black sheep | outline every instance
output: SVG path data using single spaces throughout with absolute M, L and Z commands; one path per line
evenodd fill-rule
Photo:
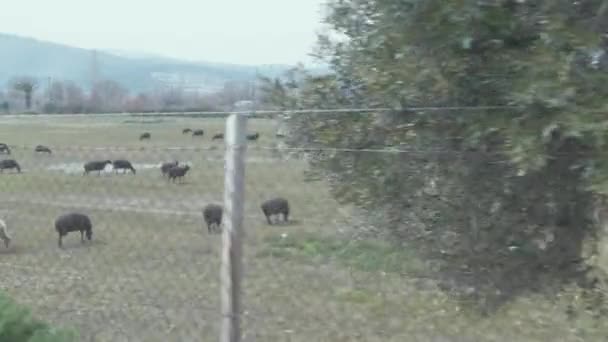
M 247 137 L 248 140 L 252 140 L 254 141 L 258 139 L 259 137 L 259 133 L 255 132 L 257 133 L 252 134 L 248 134 Z
M 176 179 L 183 179 L 184 175 L 189 171 L 190 167 L 187 165 L 183 166 L 175 166 L 169 169 L 168 172 L 168 178 L 171 182 L 172 179 L 175 182 Z
M 126 170 L 131 170 L 132 174 L 136 174 L 136 170 L 128 160 L 114 160 L 112 164 L 116 174 L 120 168 L 121 169 L 122 169 L 124 174 L 125 172 L 126 174 Z
M 139 139 L 142 140 L 146 139 L 150 139 L 151 138 L 151 134 L 147 132 L 146 132 L 142 134 L 141 134 Z
M 173 167 L 178 166 L 178 162 L 177 160 L 173 162 L 166 162 L 162 164 L 160 168 L 162 176 L 166 176 L 170 168 L 171 169 Z
M 11 151 L 8 145 L 4 143 L 0 143 L 0 153 L 5 153 L 9 155 L 11 154 Z
M 80 231 L 81 235 L 81 242 L 84 243 L 85 242 L 84 237 L 86 232 L 86 236 L 89 241 L 92 239 L 92 224 L 90 218 L 86 215 L 78 213 L 69 213 L 59 216 L 55 221 L 55 229 L 59 235 L 58 244 L 59 247 L 62 248 L 62 238 L 70 232 Z
M 215 204 L 209 204 L 203 208 L 203 214 L 204 220 L 208 227 L 208 232 L 211 233 L 215 231 L 219 232 L 220 230 L 222 218 L 223 210 L 222 206 Z
M 224 138 L 224 134 L 222 133 L 217 133 L 219 134 L 215 134 L 212 138 L 212 140 L 220 139 L 218 140 L 220 140 Z
M 11 159 L 0 160 L 0 173 L 4 173 L 2 172 L 6 169 L 16 169 L 19 174 L 21 171 L 20 165 L 15 161 L 16 160 Z
M 192 136 L 203 136 L 204 134 L 204 130 L 200 129 L 198 129 L 193 131 Z
M 108 164 L 112 164 L 112 161 L 108 160 L 104 160 L 106 161 L 91 161 L 84 164 L 84 171 L 83 175 L 85 175 L 92 171 L 97 171 L 99 176 L 102 170 L 103 171 Z
M 46 146 L 42 145 L 37 145 L 35 148 L 35 152 L 43 152 L 45 153 L 52 154 L 52 152 L 50 148 Z
M 271 217 L 272 215 L 283 214 L 283 221 L 286 222 L 288 221 L 289 213 L 290 210 L 288 202 L 286 199 L 279 197 L 275 198 L 265 201 L 261 206 L 261 208 L 268 221 L 268 224 L 272 225 Z
M 186 129 L 183 129 L 182 133 L 185 134 L 191 133 L 192 131 L 192 129 L 188 128 L 184 128 Z

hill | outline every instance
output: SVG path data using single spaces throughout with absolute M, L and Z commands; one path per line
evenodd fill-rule
M 184 61 L 161 56 L 119 51 L 96 51 L 96 56 L 99 74 L 101 78 L 118 81 L 133 92 L 144 91 L 160 86 L 180 84 L 188 88 L 203 91 L 212 91 L 219 88 L 227 81 L 241 81 L 255 79 L 256 72 L 268 76 L 276 76 L 288 69 L 289 65 L 236 65 L 228 64 Z M 50 77 L 54 79 L 71 80 L 86 87 L 90 84 L 94 52 L 90 50 L 13 35 L 0 33 L 0 54 L 3 58 L 0 64 L 0 85 L 4 85 L 14 76 L 28 75 L 44 81 Z

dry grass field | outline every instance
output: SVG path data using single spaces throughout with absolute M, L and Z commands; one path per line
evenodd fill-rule
M 14 240 L 10 248 L 0 247 L 1 288 L 17 301 L 30 307 L 36 315 L 54 324 L 77 330 L 82 341 L 216 341 L 218 336 L 220 235 L 209 235 L 203 224 L 201 209 L 207 203 L 223 201 L 223 141 L 211 142 L 212 133 L 223 132 L 224 119 L 200 119 L 168 118 L 148 123 L 132 118 L 95 118 L 65 117 L 43 120 L 34 118 L 0 119 L 0 141 L 14 146 L 11 156 L 0 157 L 17 159 L 24 171 L 18 175 L 8 171 L 0 175 L 0 216 L 6 220 Z M 259 141 L 250 143 L 247 155 L 246 184 L 244 330 L 244 341 L 400 341 L 602 341 L 608 336 L 606 325 L 595 326 L 584 312 L 574 321 L 567 321 L 563 303 L 565 298 L 525 298 L 504 308 L 495 316 L 486 319 L 463 312 L 453 300 L 438 291 L 432 283 L 411 277 L 425 267 L 406 251 L 396 249 L 380 241 L 353 240 L 348 208 L 342 208 L 330 197 L 323 181 L 310 181 L 305 177 L 306 161 L 296 158 L 281 158 L 271 148 L 276 142 L 272 121 L 250 119 L 249 130 L 262 133 Z M 64 238 L 65 250 L 58 249 L 53 220 L 60 214 L 74 209 L 89 215 L 93 222 L 93 241 L 81 244 L 78 232 Z M 269 227 L 259 207 L 263 200 L 279 195 L 290 199 L 293 222 Z M 82 164 L 90 159 L 131 159 L 138 174 L 115 174 L 110 170 L 100 175 L 82 175 Z M 193 166 L 182 183 L 174 184 L 161 177 L 158 164 L 175 159 Z M 202 139 L 182 134 L 185 127 L 206 129 Z M 52 147 L 53 155 L 37 154 L 32 151 L 38 143 Z M 139 141 L 139 135 L 145 131 L 152 133 L 152 140 Z

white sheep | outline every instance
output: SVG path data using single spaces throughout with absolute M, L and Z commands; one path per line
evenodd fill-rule
M 11 238 L 9 234 L 7 226 L 4 220 L 0 219 L 0 239 L 2 239 L 3 240 L 6 247 L 8 248 L 11 240 Z

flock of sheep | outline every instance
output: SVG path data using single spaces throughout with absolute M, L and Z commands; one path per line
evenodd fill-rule
M 57 245 L 62 248 L 62 240 L 69 232 L 81 232 L 81 242 L 85 243 L 85 235 L 88 241 L 92 239 L 93 231 L 93 225 L 91 220 L 87 215 L 77 212 L 70 212 L 57 217 L 54 224 L 55 229 L 59 236 Z M 273 224 L 272 217 L 279 215 L 285 223 L 289 220 L 290 206 L 286 198 L 278 197 L 264 201 L 260 207 L 269 225 Z M 136 170 L 128 160 L 121 159 L 117 160 L 91 161 L 84 164 L 84 175 L 97 170 L 99 175 L 109 163 L 117 174 L 122 169 L 124 174 L 129 170 L 136 175 Z M 212 203 L 205 206 L 202 211 L 204 221 L 210 234 L 220 232 L 224 207 L 218 204 Z M 162 176 L 174 181 L 183 178 L 190 168 L 188 165 L 179 165 L 178 161 L 163 163 L 160 167 Z M 0 218 L 0 238 L 8 249 L 12 240 L 6 222 Z M 0 160 L 0 174 L 6 169 L 15 169 L 20 173 L 22 167 L 13 159 Z M 190 133 L 194 136 L 203 136 L 204 131 L 200 129 L 194 130 L 187 128 L 181 133 L 185 134 Z M 42 145 L 35 146 L 35 152 L 52 154 L 51 149 Z M 9 146 L 0 142 L 0 153 L 11 154 Z M 248 140 L 257 140 L 260 136 L 258 132 L 246 135 Z M 140 140 L 152 138 L 150 133 L 146 132 L 140 135 Z M 212 140 L 223 139 L 223 133 L 213 135 Z
M 200 137 L 204 136 L 204 130 L 202 129 L 196 129 L 194 130 L 190 128 L 186 128 L 182 130 L 182 134 L 192 134 L 192 137 Z M 260 136 L 258 132 L 250 134 L 247 135 L 247 139 L 253 141 L 257 140 Z M 147 140 L 151 139 L 151 133 L 147 132 L 145 132 L 140 135 L 140 140 Z M 224 138 L 224 134 L 222 133 L 217 133 L 212 136 L 212 140 L 220 140 Z

